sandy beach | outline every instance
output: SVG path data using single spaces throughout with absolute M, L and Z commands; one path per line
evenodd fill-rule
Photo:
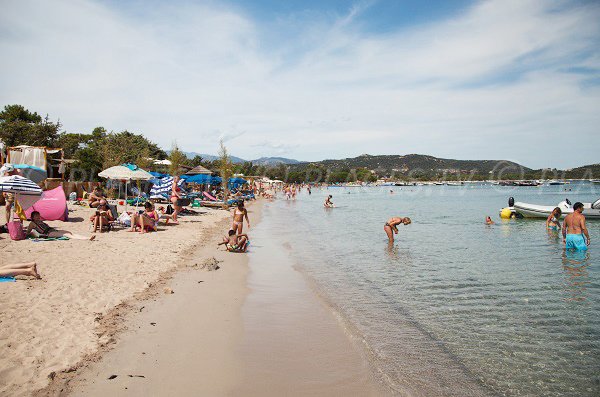
M 13 283 L 2 283 L 0 315 L 0 341 L 2 347 L 0 357 L 0 394 L 16 396 L 30 395 L 35 391 L 47 387 L 51 380 L 58 385 L 89 360 L 95 359 L 115 341 L 114 337 L 124 326 L 122 318 L 132 310 L 140 310 L 134 303 L 152 296 L 164 296 L 164 288 L 176 269 L 188 266 L 201 268 L 203 258 L 195 254 L 203 247 L 210 246 L 214 252 L 218 237 L 229 221 L 229 213 L 225 211 L 201 209 L 198 215 L 182 217 L 179 226 L 159 226 L 159 232 L 146 234 L 129 233 L 124 230 L 99 234 L 94 242 L 78 240 L 35 242 L 29 240 L 13 242 L 5 234 L 0 241 L 1 264 L 36 261 L 43 280 L 19 280 Z M 70 223 L 49 222 L 52 226 L 82 234 L 89 234 L 88 216 L 91 209 L 71 206 Z

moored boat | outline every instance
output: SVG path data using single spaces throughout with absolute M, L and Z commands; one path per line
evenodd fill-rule
M 550 205 L 552 206 L 518 202 L 514 202 L 514 211 L 524 217 L 531 218 L 547 218 L 557 206 L 562 210 L 562 217 L 574 212 L 571 202 L 568 199 L 561 202 L 557 205 Z M 588 219 L 600 219 L 600 198 L 593 203 L 584 203 L 584 208 L 583 215 Z

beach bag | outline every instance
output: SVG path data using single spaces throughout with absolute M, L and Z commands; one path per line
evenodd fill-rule
M 7 223 L 9 234 L 12 240 L 17 241 L 26 239 L 26 235 L 21 221 L 16 221 L 12 221 Z
M 169 204 L 170 205 L 167 205 L 165 212 L 166 214 L 170 215 L 174 213 L 174 211 L 173 207 Z
M 131 226 L 131 219 L 130 215 L 126 212 L 123 212 L 118 218 L 118 222 L 123 225 L 128 227 Z

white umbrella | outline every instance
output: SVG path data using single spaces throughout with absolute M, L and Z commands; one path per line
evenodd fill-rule
M 36 202 L 41 199 L 42 189 L 31 180 L 18 175 L 8 176 L 0 177 L 0 192 L 14 193 L 22 209 L 25 210 L 31 207 Z
M 102 178 L 114 180 L 126 180 L 126 193 L 127 191 L 127 183 L 132 180 L 144 180 L 146 181 L 154 178 L 151 174 L 144 170 L 139 168 L 133 170 L 127 167 L 123 166 L 114 166 L 104 170 L 98 174 Z M 119 186 L 119 198 L 120 196 L 120 184 Z

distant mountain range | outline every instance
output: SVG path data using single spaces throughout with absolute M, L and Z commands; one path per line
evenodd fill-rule
M 255 165 L 273 166 L 280 164 L 297 164 L 302 163 L 297 160 L 280 157 L 262 157 L 258 159 L 252 160 L 247 160 L 234 156 L 230 156 L 233 163 L 238 164 L 246 162 L 251 162 Z M 203 159 L 207 161 L 213 161 L 218 159 L 220 157 L 213 155 L 194 152 L 183 152 L 189 158 L 194 158 L 195 156 L 199 156 Z
M 486 174 L 492 172 L 496 173 L 500 172 L 508 174 L 509 173 L 528 172 L 532 170 L 517 163 L 505 160 L 460 160 L 439 158 L 427 155 L 414 154 L 402 155 L 371 155 L 365 154 L 357 157 L 335 160 L 325 160 L 317 162 L 302 164 L 298 167 L 293 168 L 304 168 L 309 165 L 318 166 L 322 166 L 332 170 L 336 170 L 358 168 L 364 168 L 375 171 L 380 175 L 403 174 L 407 174 L 413 172 L 432 173 L 469 174 L 467 173 Z

